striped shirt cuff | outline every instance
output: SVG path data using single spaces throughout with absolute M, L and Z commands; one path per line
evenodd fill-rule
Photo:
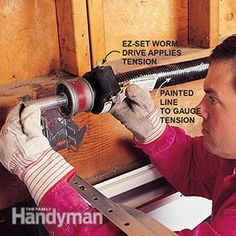
M 160 137 L 163 133 L 166 127 L 166 123 L 162 122 L 160 118 L 161 118 L 161 112 L 158 108 L 158 110 L 155 108 L 146 118 L 150 121 L 152 125 L 152 129 L 149 133 L 145 138 L 140 138 L 134 137 L 135 141 L 139 143 L 146 144 L 150 143 Z
M 60 154 L 51 149 L 46 150 L 39 159 L 27 168 L 24 174 L 23 179 L 36 203 L 38 205 L 40 201 L 50 188 L 51 188 L 65 176 L 69 172 L 75 168 L 69 164 Z

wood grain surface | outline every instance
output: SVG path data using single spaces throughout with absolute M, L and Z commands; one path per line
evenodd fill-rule
M 219 40 L 219 26 L 220 22 L 219 17 L 219 0 L 189 0 L 189 43 L 192 45 L 205 48 L 209 48 L 214 47 L 218 44 Z
M 54 73 L 60 69 L 60 59 L 58 41 L 57 23 L 56 15 L 55 2 L 51 0 L 43 0 L 39 1 L 35 0 L 10 0 L 12 1 L 2 0 L 0 3 L 0 84 L 16 81 L 19 81 L 38 76 Z
M 219 36 L 222 37 L 226 37 L 232 34 L 235 34 L 236 32 L 236 1 L 234 0 L 221 0 L 219 4 L 219 16 L 220 20 L 219 29 Z
M 57 0 L 55 1 L 57 12 L 57 17 L 59 36 L 60 45 L 61 67 L 62 70 L 75 75 L 82 75 L 91 69 L 90 48 L 89 34 L 89 30 L 86 0 Z

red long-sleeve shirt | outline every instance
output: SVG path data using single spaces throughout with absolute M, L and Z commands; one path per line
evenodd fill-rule
M 167 126 L 165 131 L 160 138 L 149 144 L 143 145 L 138 143 L 134 144 L 148 154 L 152 162 L 159 172 L 174 186 L 185 195 L 203 196 L 213 201 L 212 214 L 210 223 L 205 222 L 200 224 L 193 230 L 184 229 L 176 234 L 181 236 L 214 236 L 218 235 L 225 236 L 231 236 L 236 235 L 236 174 L 233 173 L 236 166 L 236 160 L 229 160 L 218 157 L 206 151 L 203 146 L 202 137 L 198 137 L 192 138 L 188 136 L 179 128 Z M 69 186 L 67 181 L 68 175 L 51 189 L 46 194 L 40 202 L 40 207 L 54 208 L 59 212 L 81 212 L 96 211 L 92 208 Z M 79 235 L 83 236 L 92 235 L 106 236 L 119 235 L 122 233 L 112 224 L 109 222 L 99 225 L 80 225 L 64 224 L 60 228 L 55 225 L 46 225 L 49 232 L 54 232 L 54 235 Z

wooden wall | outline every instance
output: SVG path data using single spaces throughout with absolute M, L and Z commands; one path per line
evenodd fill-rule
M 0 5 L 0 83 L 5 83 L 22 80 L 57 72 L 61 70 L 77 75 L 83 74 L 103 59 L 107 53 L 113 50 L 121 50 L 121 41 L 125 39 L 160 39 L 177 40 L 179 46 L 185 46 L 189 43 L 196 46 L 215 47 L 219 37 L 225 37 L 236 32 L 236 7 L 235 0 L 207 0 L 201 2 L 194 0 L 152 0 L 148 1 L 132 0 L 44 0 L 40 1 L 34 0 L 1 0 Z M 120 55 L 113 53 L 108 60 L 119 59 Z
M 112 50 L 122 50 L 121 42 L 125 39 L 158 39 L 177 40 L 179 46 L 191 46 L 208 48 L 216 46 L 220 38 L 228 36 L 236 32 L 236 26 L 235 22 L 236 18 L 235 0 L 181 0 L 177 1 L 173 0 L 151 0 L 147 1 L 137 0 L 64 0 L 56 1 L 58 12 L 58 20 L 60 36 L 63 41 L 61 47 L 62 65 L 63 63 L 63 57 L 67 59 L 63 68 L 69 73 L 82 75 L 89 68 L 101 63 L 102 59 Z M 114 53 L 109 56 L 108 61 L 119 59 L 121 55 Z M 74 48 L 77 49 L 76 55 L 70 56 Z M 67 27 L 64 27 L 64 22 L 66 22 Z M 73 24 L 73 30 L 70 28 Z

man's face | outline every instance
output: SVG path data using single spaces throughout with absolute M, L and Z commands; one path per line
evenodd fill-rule
M 211 63 L 210 67 L 208 71 L 207 77 L 204 82 L 204 87 L 205 95 L 200 104 L 196 107 L 201 110 L 199 115 L 203 118 L 202 126 L 203 140 L 205 148 L 210 152 L 219 156 L 230 159 L 236 159 L 236 93 L 233 87 L 233 81 L 236 80 L 236 67 L 232 60 L 219 60 Z

